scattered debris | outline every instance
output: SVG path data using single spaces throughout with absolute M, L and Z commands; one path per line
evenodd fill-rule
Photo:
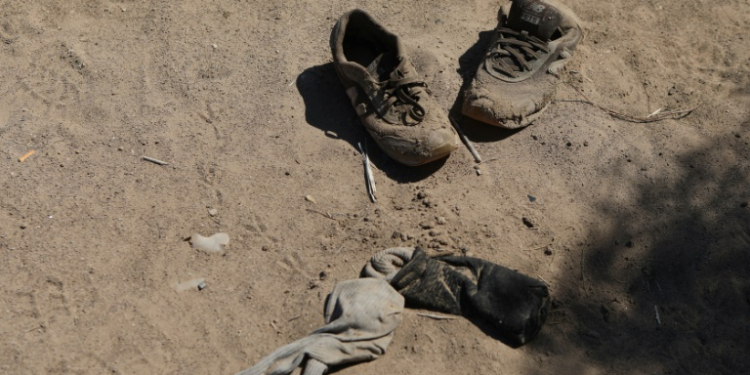
M 365 171 L 365 175 L 367 182 L 367 188 L 368 194 L 370 198 L 373 203 L 377 202 L 375 195 L 376 189 L 368 155 L 367 156 L 366 144 L 364 149 L 358 141 L 358 146 L 363 157 L 363 163 Z
M 208 210 L 208 214 L 213 217 L 217 215 L 218 215 L 218 210 L 215 208 L 211 208 Z
M 193 234 L 190 239 L 190 243 L 194 249 L 198 249 L 209 253 L 214 252 L 222 253 L 224 250 L 223 246 L 229 245 L 229 235 L 226 233 L 217 233 L 209 237 L 205 237 L 199 234 Z
M 466 136 L 462 129 L 457 122 L 453 117 L 449 117 L 450 121 L 454 127 L 457 131 L 460 137 L 474 158 L 476 163 L 480 163 L 482 162 L 481 158 L 471 142 Z
M 26 153 L 20 157 L 18 158 L 19 162 L 24 162 L 28 157 L 32 156 L 35 152 L 35 150 L 31 149 L 33 150 L 30 150 Z
M 200 279 L 195 279 L 175 284 L 174 287 L 175 291 L 179 293 L 189 290 L 199 288 L 197 289 L 201 290 L 206 287 L 205 279 L 199 278 Z M 203 285 L 203 287 L 200 286 Z
M 148 161 L 162 166 L 169 165 L 167 162 L 157 159 L 146 156 L 142 156 L 142 160 Z
M 316 204 L 317 203 L 315 199 L 312 195 L 307 195 L 303 198 L 305 198 L 305 200 L 314 204 Z

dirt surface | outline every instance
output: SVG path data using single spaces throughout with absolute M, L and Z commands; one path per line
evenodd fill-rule
M 369 203 L 357 143 L 368 140 L 333 71 L 327 38 L 336 19 L 347 10 L 362 6 L 412 47 L 412 57 L 444 109 L 450 111 L 481 57 L 501 3 L 493 1 L 178 1 L 0 1 L 0 368 L 3 374 L 233 374 L 322 324 L 323 300 L 338 281 L 355 278 L 367 258 L 383 248 L 420 244 L 434 252 L 461 252 L 520 270 L 549 283 L 556 300 L 547 323 L 535 341 L 516 350 L 506 346 L 466 320 L 435 321 L 408 310 L 385 357 L 337 371 L 344 374 L 750 374 L 750 207 L 750 4 L 747 0 L 701 1 L 570 0 L 565 3 L 581 17 L 586 35 L 562 78 L 600 105 L 633 116 L 700 106 L 687 118 L 644 124 L 621 121 L 588 104 L 567 84 L 560 86 L 557 100 L 535 125 L 513 133 L 463 120 L 464 128 L 485 160 L 478 168 L 464 146 L 445 160 L 415 169 L 397 165 L 369 141 L 379 202 Z M 195 233 L 208 235 L 226 231 L 232 239 L 223 256 L 195 251 L 185 239 Z M 208 288 L 177 293 L 173 284 L 204 277 Z M 164 167 L 140 159 L 143 154 L 170 163 Z M 36 152 L 22 162 L 17 159 L 33 148 Z

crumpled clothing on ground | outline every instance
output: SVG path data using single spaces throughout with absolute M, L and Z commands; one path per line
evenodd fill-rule
M 279 348 L 252 367 L 238 373 L 236 375 L 276 375 L 289 374 L 306 361 L 303 375 L 321 375 L 327 372 L 329 366 L 373 360 L 384 354 L 392 339 L 395 328 L 401 323 L 405 298 L 383 279 L 365 278 L 339 282 L 328 297 L 325 309 L 325 325 L 304 338 Z
M 371 258 L 362 270 L 362 276 L 387 279 L 395 289 L 405 297 L 407 306 L 421 308 L 474 318 L 479 318 L 492 326 L 495 332 L 502 341 L 512 346 L 520 346 L 531 340 L 540 330 L 546 318 L 550 303 L 549 293 L 545 283 L 512 270 L 481 259 L 469 257 L 446 256 L 430 258 L 419 248 L 392 248 L 380 252 Z

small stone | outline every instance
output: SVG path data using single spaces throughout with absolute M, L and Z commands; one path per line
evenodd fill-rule
M 427 194 L 425 192 L 421 191 L 418 193 L 417 194 L 417 199 L 421 200 L 422 199 L 426 198 L 427 196 Z
M 446 220 L 445 217 L 439 216 L 441 217 L 437 217 L 436 220 L 437 224 L 441 225 L 445 225 L 446 224 Z
M 267 252 L 269 249 L 269 247 L 265 245 L 263 246 L 262 246 L 261 250 L 265 252 Z
M 434 227 L 429 223 L 423 222 L 418 225 L 423 229 L 428 230 L 426 229 L 431 229 Z
M 309 195 L 306 195 L 305 198 L 305 200 L 314 204 L 317 203 L 313 196 Z
M 211 43 L 211 47 L 214 49 L 217 49 L 218 48 L 217 44 L 213 43 L 212 45 Z
M 197 286 L 198 290 L 200 291 L 206 288 L 207 287 L 207 283 L 204 281 L 200 283 Z
M 476 169 L 476 172 L 477 176 L 481 176 L 482 174 L 481 170 L 480 169 Z
M 321 281 L 325 281 L 327 279 L 328 275 L 325 271 L 321 271 L 319 274 L 319 278 Z
M 443 233 L 440 231 L 434 230 L 430 230 L 432 231 L 429 231 L 429 235 L 433 237 L 441 235 Z
M 212 208 L 208 210 L 208 214 L 213 217 L 217 215 L 218 215 L 218 210 L 214 208 Z
M 529 228 L 533 228 L 534 226 L 534 224 L 528 218 L 524 217 L 522 219 L 523 224 Z
M 548 256 L 552 255 L 553 252 L 552 251 L 550 248 L 545 248 L 544 250 L 544 254 Z
M 27 227 L 28 226 L 24 223 L 23 223 L 21 224 L 20 225 L 20 229 L 26 229 Z

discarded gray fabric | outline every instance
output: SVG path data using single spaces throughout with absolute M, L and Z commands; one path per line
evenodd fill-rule
M 337 284 L 327 300 L 325 308 L 325 319 L 326 325 L 314 331 L 306 337 L 278 349 L 252 367 L 236 374 L 239 375 L 278 375 L 289 374 L 306 361 L 303 375 L 321 375 L 327 372 L 329 366 L 373 360 L 384 354 L 393 337 L 393 331 L 401 323 L 404 304 L 404 299 L 386 280 L 370 278 L 343 281 Z
M 382 251 L 371 258 L 362 271 L 362 276 L 383 278 L 389 280 L 392 286 L 405 297 L 408 306 L 465 316 L 469 318 L 478 318 L 491 325 L 494 331 L 501 340 L 512 346 L 520 346 L 532 339 L 540 330 L 546 318 L 550 302 L 548 289 L 542 282 L 509 269 L 484 260 L 468 257 L 447 256 L 430 258 L 419 248 L 394 248 Z

